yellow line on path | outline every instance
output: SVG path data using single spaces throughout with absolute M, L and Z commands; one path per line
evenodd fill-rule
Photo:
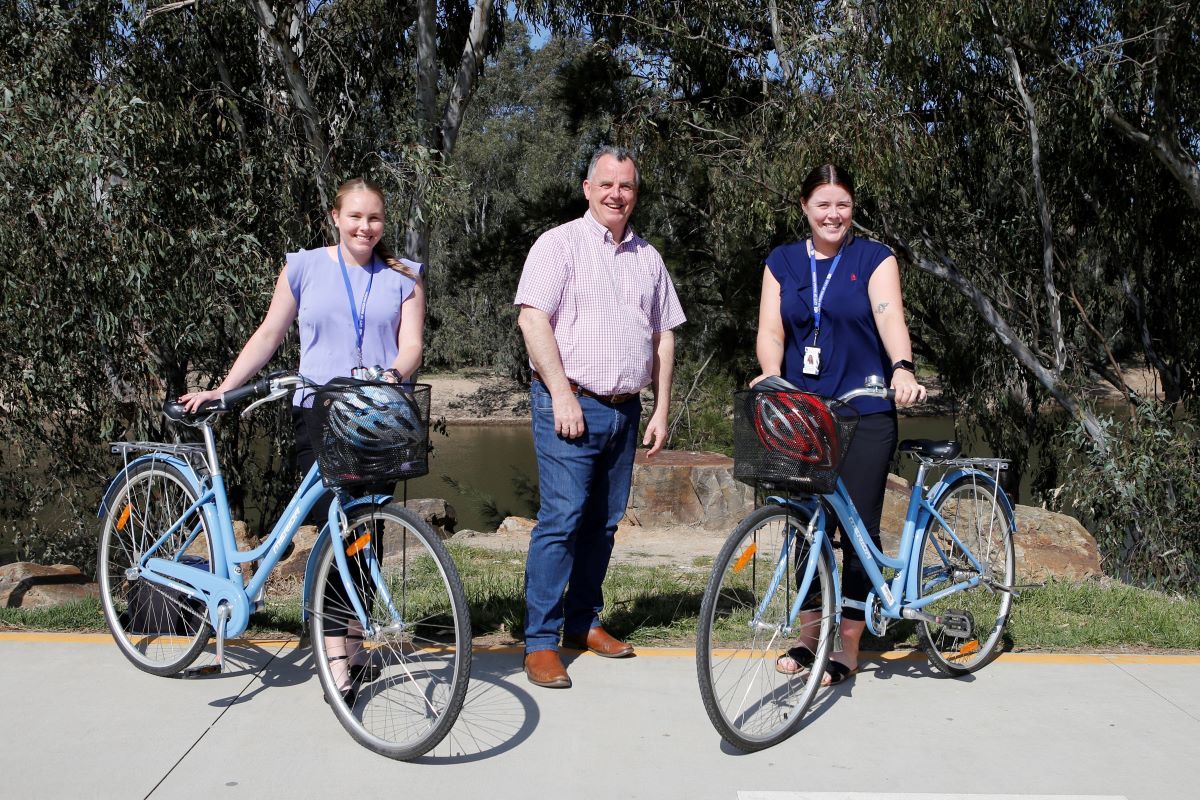
M 1035 653 L 1003 653 L 996 662 L 1050 664 L 1161 664 L 1200 665 L 1200 654 L 1099 654 Z M 0 642 L 95 644 L 113 645 L 112 636 L 106 633 L 0 632 Z M 241 646 L 295 648 L 299 644 L 296 637 L 283 638 L 245 638 L 230 640 L 227 644 Z M 695 652 L 693 648 L 643 647 L 637 649 L 638 657 L 661 658 L 695 658 Z M 925 661 L 925 655 L 917 651 L 889 651 L 880 653 L 863 653 L 865 661 Z M 523 647 L 519 645 L 478 646 L 473 649 L 475 653 L 523 654 Z M 594 654 L 564 648 L 564 654 L 590 656 Z

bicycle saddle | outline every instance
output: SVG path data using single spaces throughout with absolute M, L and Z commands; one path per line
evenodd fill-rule
M 932 458 L 949 459 L 957 457 L 961 452 L 961 445 L 957 441 L 949 440 L 916 439 L 901 441 L 898 448 L 901 453 L 911 453 Z

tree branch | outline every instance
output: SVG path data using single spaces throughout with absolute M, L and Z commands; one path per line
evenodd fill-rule
M 290 95 L 300 114 L 308 144 L 317 164 L 314 178 L 323 209 L 331 208 L 331 200 L 327 189 L 325 176 L 330 164 L 330 153 L 316 105 L 311 95 L 297 54 L 284 33 L 280 29 L 279 20 L 267 0 L 247 0 L 250 9 L 258 22 L 260 31 L 272 48 L 283 71 Z
M 1039 216 L 1043 240 L 1043 287 L 1046 295 L 1049 314 L 1051 341 L 1054 354 L 1054 369 L 1056 377 L 1060 381 L 1066 363 L 1066 346 L 1064 338 L 1059 293 L 1056 287 L 1053 272 L 1054 255 L 1052 218 L 1049 201 L 1044 188 L 1041 170 L 1039 133 L 1033 101 L 1026 90 L 1021 70 L 1015 52 L 1009 43 L 1004 42 L 1010 70 L 1028 123 L 1031 152 L 1031 166 L 1039 210 Z

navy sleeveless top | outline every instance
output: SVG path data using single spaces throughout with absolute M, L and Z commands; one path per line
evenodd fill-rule
M 862 386 L 868 375 L 879 375 L 890 385 L 892 373 L 891 364 L 877 329 L 868 294 L 868 284 L 877 267 L 892 254 L 888 247 L 872 240 L 854 237 L 844 246 L 841 260 L 821 302 L 821 326 L 816 344 L 820 349 L 820 375 L 810 376 L 803 373 L 804 348 L 813 345 L 814 320 L 811 270 L 806 241 L 794 242 L 775 248 L 766 259 L 766 266 L 781 286 L 781 313 L 785 335 L 785 347 L 782 370 L 785 379 L 804 390 L 826 397 L 835 397 Z M 871 398 L 856 398 L 851 404 L 862 414 L 895 411 L 893 401 Z M 817 291 L 823 285 L 834 259 L 818 256 L 816 261 Z

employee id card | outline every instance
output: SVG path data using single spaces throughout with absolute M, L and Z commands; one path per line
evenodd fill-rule
M 820 348 L 815 346 L 806 346 L 804 349 L 803 364 L 803 374 L 810 376 L 818 376 L 820 369 Z

